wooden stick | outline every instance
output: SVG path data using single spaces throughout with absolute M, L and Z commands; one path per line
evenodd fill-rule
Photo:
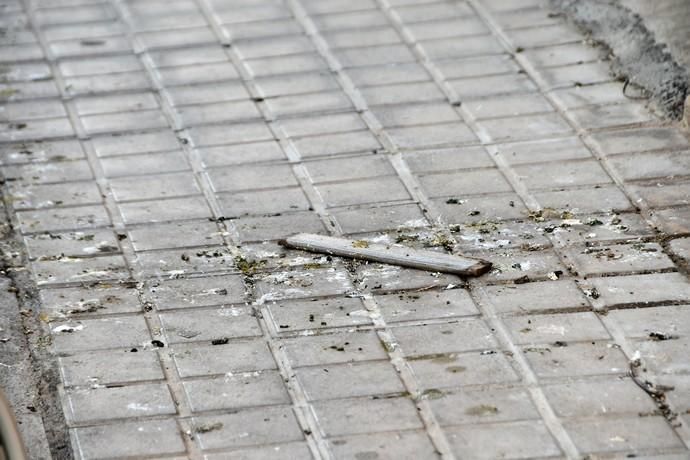
M 466 276 L 478 276 L 488 271 L 491 267 L 491 263 L 483 260 L 430 251 L 367 242 L 362 240 L 355 241 L 341 238 L 312 234 L 300 233 L 278 242 L 283 246 L 320 253 L 414 268 L 428 271 L 449 273 Z

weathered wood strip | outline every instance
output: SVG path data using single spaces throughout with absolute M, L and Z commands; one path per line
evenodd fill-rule
M 399 246 L 371 243 L 361 240 L 352 240 L 341 238 L 321 235 L 300 233 L 279 241 L 282 246 L 313 252 L 407 267 L 436 272 L 450 273 L 465 276 L 478 276 L 488 271 L 491 267 L 491 263 L 483 260 L 425 250 L 421 250 Z

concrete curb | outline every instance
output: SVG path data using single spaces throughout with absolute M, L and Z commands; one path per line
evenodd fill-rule
M 614 0 L 599 1 L 595 0 L 550 0 L 551 7 L 563 14 L 593 38 L 596 42 L 609 50 L 612 56 L 612 71 L 616 76 L 642 88 L 650 95 L 650 99 L 663 115 L 673 120 L 682 120 L 684 107 L 687 95 L 690 78 L 686 69 L 679 65 L 663 43 L 659 43 L 652 32 L 646 26 L 642 18 Z
M 61 407 L 56 399 L 57 373 L 54 361 L 47 358 L 45 350 L 40 350 L 35 346 L 43 335 L 39 333 L 40 323 L 37 318 L 36 300 L 30 293 L 33 287 L 22 264 L 23 260 L 14 256 L 20 254 L 13 227 L 4 207 L 0 205 L 0 339 L 0 385 L 17 421 L 19 432 L 23 439 L 27 457 L 33 460 L 70 459 L 72 455 L 65 441 L 67 434 Z

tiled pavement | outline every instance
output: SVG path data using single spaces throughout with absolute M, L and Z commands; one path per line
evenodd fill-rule
M 49 351 L 61 375 L 58 390 L 75 458 L 352 458 L 356 459 L 499 458 L 647 458 L 670 460 L 690 457 L 690 285 L 686 276 L 690 250 L 690 157 L 687 137 L 659 119 L 609 75 L 603 55 L 536 0 L 2 0 L 1 97 L 5 100 L 0 134 L 5 203 L 37 287 L 40 309 L 35 312 L 49 338 L 33 342 Z M 450 250 L 486 258 L 496 265 L 491 274 L 468 280 L 388 266 L 358 264 L 279 248 L 275 240 L 299 230 Z

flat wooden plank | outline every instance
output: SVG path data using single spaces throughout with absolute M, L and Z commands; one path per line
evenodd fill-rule
M 312 234 L 300 233 L 279 242 L 284 246 L 319 253 L 408 267 L 436 272 L 450 273 L 465 276 L 478 276 L 488 271 L 491 267 L 491 263 L 483 260 L 425 250 L 421 250 L 397 246 L 372 243 L 360 240 L 355 240 Z

